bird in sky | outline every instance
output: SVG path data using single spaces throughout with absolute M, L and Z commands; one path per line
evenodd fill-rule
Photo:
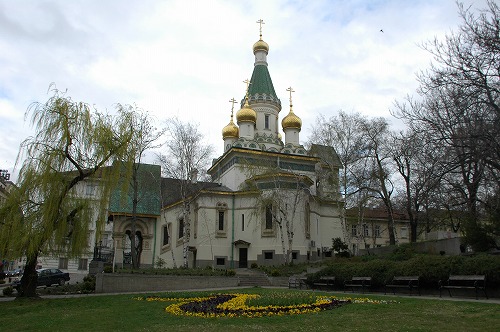
M 380 32 L 384 33 L 383 29 L 380 29 Z

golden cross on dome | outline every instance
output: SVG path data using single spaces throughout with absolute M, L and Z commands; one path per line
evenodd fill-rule
M 292 93 L 296 91 L 291 87 L 290 87 L 285 90 L 288 91 L 289 91 L 290 95 L 289 99 L 290 101 L 290 106 L 292 106 Z
M 262 25 L 266 23 L 261 19 L 259 19 L 256 23 L 260 24 L 259 25 L 260 35 L 260 39 L 262 39 Z
M 232 104 L 231 116 L 231 120 L 233 118 L 234 104 L 237 102 L 234 98 L 234 96 L 229 102 L 233 103 Z
M 242 82 L 246 84 L 246 96 L 248 99 L 249 85 L 251 84 L 253 84 L 247 79 Z

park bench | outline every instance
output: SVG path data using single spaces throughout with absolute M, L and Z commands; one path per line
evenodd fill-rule
M 395 295 L 396 289 L 401 288 L 408 288 L 410 291 L 410 296 L 415 288 L 417 290 L 419 295 L 421 295 L 420 293 L 419 282 L 419 276 L 394 276 L 392 280 L 388 283 L 385 286 L 385 294 L 387 294 L 387 289 L 392 289 L 393 294 Z
M 355 276 L 350 279 L 352 280 L 346 280 L 344 283 L 344 290 L 348 288 L 351 288 L 352 292 L 354 292 L 354 288 L 361 288 L 363 293 L 365 292 L 365 289 L 369 289 L 371 286 L 372 277 L 359 277 Z
M 313 288 L 322 289 L 322 288 L 327 289 L 333 289 L 335 285 L 335 277 L 331 276 L 322 276 L 324 277 L 320 277 L 320 279 L 313 283 Z
M 488 298 L 486 291 L 486 275 L 450 275 L 447 281 L 443 282 L 442 280 L 439 281 L 439 285 L 440 297 L 441 297 L 443 289 L 447 289 L 451 298 L 451 289 L 475 289 L 476 299 L 478 299 L 479 290 L 482 290 L 487 298 Z
M 291 288 L 297 288 L 302 289 L 302 287 L 307 288 L 307 284 L 306 281 L 307 279 L 308 278 L 291 276 L 288 280 L 288 287 Z

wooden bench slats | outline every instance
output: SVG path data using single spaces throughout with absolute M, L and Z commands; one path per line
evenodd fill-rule
M 421 295 L 420 291 L 419 282 L 420 277 L 418 276 L 394 276 L 390 283 L 386 284 L 385 287 L 385 294 L 387 294 L 387 288 L 392 289 L 394 296 L 396 288 L 408 288 L 410 291 L 410 296 L 415 288 L 418 292 L 420 296 Z
M 354 292 L 354 288 L 357 287 L 361 287 L 363 294 L 365 290 L 365 289 L 369 289 L 371 286 L 371 282 L 372 278 L 370 277 L 359 277 L 355 276 L 350 279 L 352 280 L 346 280 L 344 283 L 344 289 L 349 288 L 351 288 L 352 292 Z
M 313 287 L 318 287 L 316 288 L 320 289 L 323 287 L 326 289 L 334 289 L 335 283 L 335 277 L 331 276 L 323 276 L 325 277 L 320 277 L 319 281 L 313 283 Z
M 441 281 L 440 279 L 439 284 L 440 298 L 442 295 L 442 290 L 444 289 L 448 290 L 450 297 L 452 297 L 451 289 L 475 289 L 476 299 L 478 299 L 478 294 L 481 289 L 488 299 L 488 296 L 486 290 L 486 275 L 450 275 L 446 282 Z
M 307 278 L 299 277 L 289 277 L 288 283 L 288 287 L 291 288 L 297 288 L 302 289 L 303 285 L 306 289 L 307 288 L 307 284 L 306 282 Z

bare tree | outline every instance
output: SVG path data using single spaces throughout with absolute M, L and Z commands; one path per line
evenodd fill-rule
M 360 152 L 363 147 L 362 135 L 359 126 L 363 118 L 360 113 L 347 113 L 341 110 L 337 116 L 333 116 L 327 119 L 322 116 L 318 117 L 316 124 L 312 129 L 312 133 L 309 139 L 309 145 L 317 144 L 333 148 L 336 152 L 341 164 L 340 177 L 340 191 L 345 202 L 337 201 L 340 214 L 343 233 L 343 240 L 350 243 L 350 234 L 346 220 L 345 211 L 349 206 L 352 196 L 359 192 L 358 184 L 356 180 L 355 169 L 354 165 L 360 160 Z M 329 172 L 336 174 L 340 162 L 330 154 L 323 153 L 319 156 L 327 166 Z
M 244 190 L 254 190 L 256 193 L 256 208 L 254 211 L 258 220 L 264 215 L 264 219 L 262 225 L 264 231 L 274 232 L 274 227 L 277 226 L 284 259 L 284 264 L 288 264 L 292 262 L 293 242 L 297 227 L 296 220 L 301 209 L 305 209 L 305 203 L 309 194 L 309 188 L 313 183 L 308 177 L 298 174 L 291 170 L 284 170 L 279 167 L 278 160 L 268 160 L 264 159 L 259 161 L 252 159 L 251 161 L 239 160 L 242 163 L 241 170 L 246 173 L 247 181 L 242 185 Z
M 365 181 L 365 186 L 361 188 L 375 194 L 375 196 L 381 199 L 387 209 L 389 240 L 391 245 L 396 244 L 396 240 L 394 226 L 394 220 L 393 207 L 391 197 L 394 191 L 395 187 L 392 176 L 389 142 L 390 134 L 387 121 L 383 118 L 376 118 L 372 119 L 363 119 L 360 124 L 359 128 L 362 132 L 365 144 L 362 154 L 364 159 L 369 162 L 369 173 L 361 174 L 361 178 Z
M 149 188 L 153 188 L 160 185 L 153 182 L 161 180 L 147 172 L 141 172 L 142 162 L 144 156 L 147 150 L 157 148 L 161 146 L 158 141 L 164 133 L 166 129 L 156 129 L 151 118 L 147 113 L 135 106 L 118 104 L 117 107 L 120 111 L 125 111 L 132 115 L 131 120 L 131 127 L 134 128 L 134 135 L 130 143 L 127 147 L 127 158 L 122 164 L 124 168 L 130 170 L 124 173 L 130 175 L 130 179 L 125 179 L 128 183 L 125 189 L 132 202 L 132 215 L 131 229 L 126 232 L 131 244 L 131 254 L 132 268 L 137 270 L 140 266 L 140 261 L 143 245 L 143 241 L 142 234 L 137 231 L 137 211 L 139 202 L 144 199 Z M 129 186 L 131 190 L 127 190 Z
M 391 152 L 396 167 L 399 174 L 403 179 L 404 183 L 404 190 L 401 191 L 404 197 L 402 204 L 408 215 L 410 226 L 410 242 L 416 242 L 419 232 L 419 220 L 424 208 L 429 206 L 429 197 L 438 186 L 443 175 L 442 167 L 444 157 L 440 155 L 442 149 L 437 148 L 432 150 L 432 153 L 427 149 L 429 142 L 425 132 L 420 133 L 410 129 L 407 132 L 393 133 Z
M 262 190 L 261 194 L 256 205 L 262 207 L 256 211 L 263 210 L 271 214 L 273 220 L 278 227 L 280 232 L 281 244 L 284 257 L 284 264 L 292 263 L 293 241 L 297 225 L 295 223 L 297 216 L 298 209 L 304 207 L 306 192 L 303 190 L 309 186 L 304 185 L 305 177 L 291 172 L 284 173 L 280 172 L 268 176 L 269 180 L 273 183 L 273 189 L 269 190 Z
M 183 221 L 184 225 L 183 248 L 183 266 L 188 268 L 188 259 L 189 245 L 191 233 L 190 210 L 190 195 L 196 181 L 198 172 L 205 172 L 210 164 L 213 150 L 212 146 L 206 145 L 203 139 L 203 135 L 199 132 L 197 124 L 184 123 L 175 117 L 167 121 L 166 133 L 168 137 L 164 147 L 164 153 L 158 154 L 158 158 L 162 166 L 163 174 L 168 177 L 174 178 L 179 180 L 181 198 L 183 202 Z
M 500 90 L 500 60 L 498 56 L 500 48 L 500 9 L 495 1 L 487 1 L 488 7 L 477 15 L 470 9 L 458 3 L 462 23 L 457 31 L 446 36 L 444 42 L 436 39 L 422 46 L 434 56 L 434 62 L 429 70 L 420 73 L 419 78 L 420 87 L 417 92 L 421 95 L 418 103 L 408 98 L 406 103 L 400 103 L 395 115 L 405 120 L 411 128 L 418 132 L 426 132 L 430 139 L 427 148 L 439 147 L 445 150 L 446 159 L 442 166 L 446 171 L 439 186 L 447 189 L 448 201 L 456 204 L 453 209 L 465 211 L 467 221 L 462 225 L 467 241 L 471 242 L 482 251 L 493 244 L 482 222 L 486 208 L 485 203 L 494 195 L 495 189 L 500 187 L 499 177 L 500 171 Z

